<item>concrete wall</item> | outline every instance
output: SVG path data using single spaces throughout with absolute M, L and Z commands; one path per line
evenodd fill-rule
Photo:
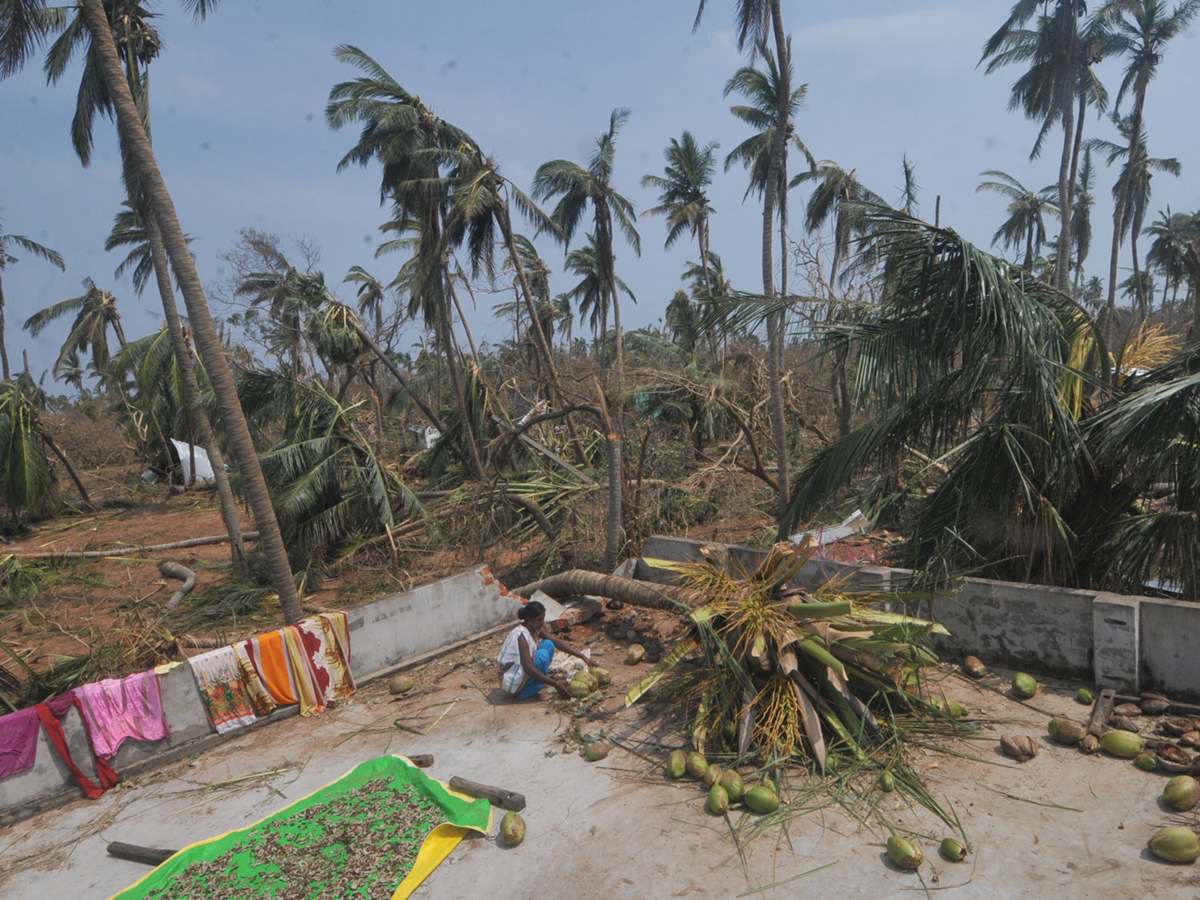
M 352 670 L 360 681 L 388 668 L 509 621 L 516 623 L 516 612 L 522 601 L 499 584 L 484 565 L 412 591 L 389 595 L 364 606 L 348 609 Z M 156 742 L 126 741 L 111 762 L 118 774 L 143 771 L 204 748 L 212 741 L 236 737 L 244 728 L 218 738 L 210 725 L 190 666 L 184 663 L 160 678 L 164 708 L 170 728 L 170 737 Z M 40 728 L 35 765 L 24 773 L 0 779 L 0 826 L 20 819 L 83 794 Z M 74 708 L 63 719 L 64 732 L 75 764 L 96 781 L 93 759 L 81 718 Z M 294 713 L 295 706 L 276 711 L 266 722 Z
M 1151 598 L 968 578 L 956 594 L 930 597 L 915 602 L 913 613 L 938 620 L 951 632 L 950 638 L 937 638 L 938 651 L 951 657 L 971 653 L 990 663 L 1061 677 L 1090 679 L 1097 685 L 1130 693 L 1153 688 L 1181 700 L 1200 702 L 1200 604 Z M 792 583 L 812 590 L 832 580 L 860 590 L 895 590 L 907 583 L 911 571 L 812 559 Z M 700 561 L 702 542 L 654 536 L 647 541 L 644 558 L 677 561 Z M 743 569 L 750 569 L 766 552 L 752 547 L 729 547 L 730 555 Z M 672 574 L 641 561 L 636 570 L 636 577 L 668 582 Z

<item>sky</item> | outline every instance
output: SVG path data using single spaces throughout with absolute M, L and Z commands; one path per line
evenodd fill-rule
M 327 282 L 348 302 L 355 288 L 340 282 L 354 264 L 388 282 L 403 259 L 374 256 L 387 210 L 379 205 L 379 167 L 336 169 L 358 131 L 330 131 L 323 118 L 330 88 L 359 74 L 332 57 L 337 44 L 357 45 L 445 119 L 468 131 L 504 174 L 526 191 L 539 164 L 558 157 L 586 163 L 614 108 L 628 107 L 632 116 L 617 138 L 614 186 L 641 211 L 657 204 L 656 191 L 639 186 L 642 175 L 662 173 L 664 147 L 689 129 L 701 144 L 718 141 L 720 159 L 750 132 L 729 113 L 723 85 L 747 58 L 737 51 L 732 0 L 709 3 L 699 30 L 692 32 L 696 0 L 523 0 L 519 2 L 304 0 L 221 3 L 204 23 L 194 24 L 177 2 L 149 2 L 166 45 L 151 71 L 151 113 L 156 155 L 207 288 L 229 277 L 222 259 L 246 227 L 316 243 Z M 979 62 L 982 45 L 1007 16 L 1012 0 L 845 0 L 810 4 L 783 0 L 783 20 L 793 40 L 795 82 L 808 85 L 807 101 L 795 119 L 797 132 L 818 160 L 834 160 L 890 202 L 899 202 L 902 156 L 915 163 L 923 218 L 933 220 L 935 199 L 941 196 L 941 222 L 985 248 L 1005 216 L 1006 199 L 976 190 L 984 170 L 1001 169 L 1034 189 L 1057 182 L 1057 132 L 1039 160 L 1028 159 L 1038 127 L 1006 107 L 1017 68 L 986 75 Z M 78 60 L 57 86 L 46 86 L 39 55 L 20 73 L 0 82 L 0 220 L 6 233 L 29 236 L 63 254 L 66 273 L 27 255 L 4 273 L 8 350 L 16 368 L 25 349 L 36 377 L 52 365 L 70 324 L 63 319 L 34 339 L 18 325 L 40 308 L 80 294 L 85 276 L 115 294 L 130 339 L 160 327 L 159 302 L 152 289 L 139 299 L 128 280 L 112 277 L 121 257 L 102 248 L 122 199 L 115 126 L 99 121 L 92 164 L 84 170 L 71 148 L 69 132 L 80 71 Z M 1151 155 L 1180 159 L 1182 176 L 1156 175 L 1150 209 L 1200 210 L 1200 119 L 1190 114 L 1200 74 L 1200 38 L 1196 24 L 1170 45 L 1146 100 Z M 621 315 L 627 330 L 659 322 L 688 261 L 699 259 L 694 243 L 683 237 L 668 251 L 663 218 L 639 218 L 643 254 L 617 243 L 617 271 L 639 299 Z M 761 207 L 744 197 L 746 173 L 719 169 L 712 189 L 711 243 L 736 288 L 761 289 Z M 1099 166 L 1088 273 L 1106 277 L 1114 172 Z M 510 336 L 510 323 L 493 317 L 491 306 L 510 298 L 482 293 L 470 318 L 477 340 L 497 343 Z M 555 295 L 572 287 L 559 246 L 539 239 Z M 1114 138 L 1113 125 L 1090 117 L 1085 136 Z M 806 192 L 798 187 L 789 197 L 796 236 Z M 1114 96 L 1121 75 L 1118 63 L 1100 69 Z

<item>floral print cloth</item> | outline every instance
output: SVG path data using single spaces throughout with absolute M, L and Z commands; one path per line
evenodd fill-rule
M 219 735 L 257 721 L 254 705 L 243 681 L 242 672 L 233 648 L 228 646 L 188 659 L 202 697 L 210 722 Z

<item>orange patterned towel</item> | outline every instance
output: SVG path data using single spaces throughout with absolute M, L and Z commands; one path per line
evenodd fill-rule
M 275 705 L 289 705 L 299 703 L 298 694 L 282 633 L 275 631 L 258 636 L 238 645 L 248 659 L 260 682 Z

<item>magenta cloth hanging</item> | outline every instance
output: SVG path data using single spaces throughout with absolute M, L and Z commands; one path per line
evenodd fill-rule
M 21 773 L 31 768 L 35 761 L 39 727 L 39 720 L 35 708 L 31 707 L 0 717 L 0 778 Z
M 154 741 L 169 737 L 169 727 L 162 704 L 158 678 L 152 670 L 128 676 L 123 679 L 108 679 L 76 688 L 73 693 L 80 700 L 80 707 L 96 756 L 108 759 L 114 757 L 124 740 Z

